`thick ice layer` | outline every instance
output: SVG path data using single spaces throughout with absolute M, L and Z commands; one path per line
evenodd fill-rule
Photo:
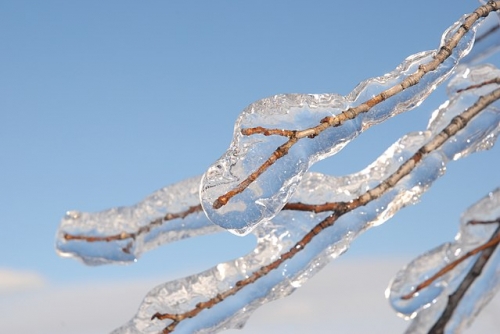
M 430 154 L 425 156 L 413 171 L 381 196 L 366 205 L 340 216 L 333 226 L 324 229 L 303 247 L 297 246 L 297 242 L 329 214 L 286 210 L 281 211 L 276 217 L 259 225 L 253 232 L 257 237 L 258 243 L 254 251 L 243 257 L 230 262 L 222 263 L 204 272 L 157 286 L 145 298 L 134 318 L 113 333 L 158 333 L 173 321 L 150 319 L 156 312 L 178 314 L 192 310 L 214 297 L 222 299 L 209 308 L 203 309 L 193 317 L 185 318 L 176 325 L 175 332 L 184 333 L 210 333 L 229 328 L 240 328 L 255 309 L 265 303 L 288 295 L 303 284 L 333 258 L 343 253 L 357 235 L 371 227 L 378 225 L 390 218 L 402 207 L 415 202 L 424 191 L 444 172 L 446 163 L 453 159 L 458 159 L 476 151 L 491 147 L 497 135 L 500 118 L 500 109 L 498 102 L 474 118 L 460 133 Z M 336 177 L 313 173 L 306 173 L 290 202 L 318 203 L 348 201 L 371 189 L 397 170 L 399 166 L 444 128 L 451 118 L 464 110 L 466 102 L 492 87 L 456 92 L 461 86 L 479 82 L 496 73 L 493 67 L 481 67 L 466 73 L 460 73 L 450 89 L 453 94 L 450 102 L 436 112 L 426 131 L 407 134 L 393 145 L 376 161 L 361 172 L 343 177 Z M 249 277 L 271 263 L 278 263 L 276 268 L 230 295 L 222 298 L 226 291 L 238 286 L 237 282 Z M 289 250 L 298 247 L 303 249 L 288 258 Z
M 414 297 L 408 300 L 404 300 L 400 297 L 412 292 L 417 284 L 430 277 L 446 265 L 459 258 L 471 250 L 487 242 L 494 231 L 498 228 L 498 224 L 476 225 L 467 224 L 472 220 L 485 221 L 491 221 L 500 218 L 500 189 L 496 189 L 466 211 L 461 219 L 460 230 L 456 237 L 454 242 L 444 244 L 419 257 L 410 263 L 396 275 L 388 290 L 390 302 L 397 312 L 406 317 L 416 317 L 408 330 L 409 333 L 427 333 L 442 313 L 448 303 L 448 298 L 457 288 L 471 267 L 477 256 L 469 258 L 445 275 L 438 279 L 430 286 L 425 288 Z M 459 333 L 467 327 L 485 304 L 489 301 L 498 290 L 500 282 L 499 270 L 500 266 L 500 254 L 498 246 L 481 274 L 468 289 L 446 326 L 446 333 Z
M 281 209 L 292 195 L 304 174 L 313 163 L 336 153 L 360 133 L 371 126 L 420 104 L 451 72 L 461 58 L 468 54 L 473 44 L 476 24 L 463 38 L 448 59 L 435 70 L 425 75 L 418 84 L 389 99 L 374 106 L 367 112 L 336 127 L 330 127 L 314 138 L 304 138 L 298 141 L 283 158 L 279 159 L 245 189 L 233 197 L 223 206 L 214 205 L 219 197 L 234 189 L 268 159 L 278 147 L 288 141 L 287 137 L 277 135 L 265 136 L 261 134 L 243 135 L 241 131 L 248 128 L 261 127 L 269 129 L 303 130 L 318 125 L 324 117 L 337 115 L 350 107 L 358 105 L 387 89 L 396 85 L 415 72 L 419 66 L 432 60 L 436 51 L 423 52 L 410 56 L 392 72 L 380 77 L 370 79 L 360 84 L 348 95 L 344 97 L 334 94 L 292 94 L 278 95 L 255 102 L 246 108 L 236 121 L 233 140 L 227 152 L 209 168 L 203 177 L 200 194 L 202 206 L 211 221 L 237 234 L 246 234 L 260 222 L 273 218 Z M 463 21 L 458 21 L 443 34 L 441 46 L 447 42 Z
M 199 204 L 198 190 L 201 177 L 195 177 L 161 189 L 134 206 L 114 208 L 96 213 L 91 213 L 72 211 L 68 212 L 62 220 L 56 238 L 56 247 L 59 254 L 63 256 L 73 256 L 88 264 L 95 265 L 113 262 L 130 262 L 136 260 L 141 253 L 162 244 L 197 235 L 217 232 L 221 229 L 209 221 L 203 213 Z

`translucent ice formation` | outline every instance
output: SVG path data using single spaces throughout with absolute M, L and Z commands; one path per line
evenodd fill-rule
M 415 290 L 415 286 L 433 275 L 442 268 L 477 247 L 487 242 L 491 235 L 498 230 L 500 224 L 470 224 L 471 221 L 492 221 L 500 218 L 500 189 L 497 189 L 468 209 L 461 219 L 460 230 L 456 237 L 454 242 L 444 244 L 417 258 L 410 263 L 397 274 L 388 290 L 388 297 L 392 305 L 398 313 L 406 317 L 416 317 L 408 330 L 409 333 L 427 333 L 441 315 L 446 307 L 449 298 L 464 279 L 479 255 L 474 256 L 462 262 L 451 271 L 437 279 L 429 286 L 416 293 L 412 298 L 407 299 L 400 298 Z M 464 330 L 487 302 L 494 296 L 500 285 L 500 253 L 497 247 L 489 259 L 486 266 L 468 289 L 456 308 L 446 326 L 446 333 L 458 333 Z
M 141 253 L 156 247 L 162 244 L 198 235 L 217 232 L 221 229 L 207 220 L 200 207 L 198 193 L 200 177 L 195 177 L 161 189 L 152 194 L 134 206 L 114 208 L 96 213 L 89 213 L 73 211 L 68 212 L 61 222 L 56 238 L 56 247 L 59 254 L 63 256 L 74 256 L 87 264 L 96 265 L 114 262 L 121 263 L 135 261 Z
M 373 106 L 353 119 L 348 119 L 338 126 L 330 126 L 320 133 L 297 140 L 290 149 L 277 149 L 293 140 L 293 131 L 308 129 L 319 125 L 325 118 L 338 115 L 351 107 L 359 105 L 386 90 L 400 84 L 424 64 L 430 63 L 438 51 L 422 52 L 409 57 L 393 71 L 383 76 L 364 81 L 345 97 L 334 94 L 292 94 L 278 95 L 255 102 L 246 108 L 236 121 L 233 140 L 227 152 L 208 169 L 203 178 L 200 193 L 201 203 L 205 212 L 211 221 L 236 234 L 244 235 L 261 222 L 273 218 L 290 198 L 305 173 L 312 164 L 336 153 L 363 131 L 371 126 L 417 106 L 452 72 L 461 58 L 468 54 L 473 45 L 475 33 L 479 20 L 463 37 L 447 59 L 434 70 L 428 73 L 415 85 L 390 98 Z M 464 20 L 460 20 L 449 28 L 443 35 L 440 48 L 448 44 Z M 268 159 L 274 160 L 256 176 L 252 174 L 259 170 Z M 257 134 L 248 134 L 243 132 L 253 128 L 260 128 Z M 272 133 L 265 133 L 265 129 L 277 130 Z M 279 134 L 280 130 L 289 130 L 288 132 Z
M 419 196 L 443 173 L 447 162 L 458 159 L 476 151 L 490 148 L 498 135 L 500 121 L 500 101 L 485 109 L 468 123 L 463 129 L 440 145 L 432 152 L 423 156 L 412 170 L 396 184 L 387 188 L 380 196 L 372 198 L 367 204 L 341 213 L 304 211 L 283 210 L 270 221 L 265 221 L 253 230 L 258 243 L 254 251 L 241 258 L 221 264 L 201 273 L 159 285 L 148 293 L 134 318 L 113 333 L 154 333 L 175 331 L 181 333 L 210 333 L 229 328 L 241 328 L 254 310 L 265 303 L 288 295 L 303 284 L 332 259 L 337 257 L 347 250 L 350 244 L 360 233 L 389 219 L 401 208 L 418 200 Z M 494 84 L 473 89 L 458 90 L 481 82 L 499 74 L 498 70 L 486 65 L 458 74 L 449 88 L 451 100 L 435 112 L 427 130 L 422 132 L 410 133 L 391 146 L 385 153 L 363 171 L 342 177 L 336 177 L 307 172 L 290 202 L 315 203 L 336 203 L 349 202 L 381 184 L 393 174 L 424 145 L 443 135 L 443 129 L 456 116 L 473 104 L 479 95 L 485 94 L 499 86 Z M 323 224 L 333 218 L 334 224 Z

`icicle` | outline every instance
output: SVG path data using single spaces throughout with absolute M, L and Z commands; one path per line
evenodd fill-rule
M 312 164 L 338 152 L 360 133 L 371 126 L 417 106 L 450 74 L 460 60 L 472 49 L 477 22 L 460 41 L 449 57 L 433 71 L 425 75 L 418 84 L 405 90 L 393 98 L 388 99 L 372 107 L 369 111 L 343 123 L 337 127 L 330 127 L 317 136 L 300 140 L 281 158 L 276 161 L 242 191 L 233 195 L 226 204 L 220 202 L 220 197 L 237 188 L 239 184 L 257 170 L 273 153 L 279 147 L 288 141 L 287 134 L 275 135 L 266 135 L 260 134 L 244 135 L 241 130 L 258 127 L 281 130 L 301 130 L 316 126 L 326 117 L 338 115 L 349 108 L 360 104 L 385 90 L 398 84 L 415 72 L 419 66 L 432 60 L 437 51 L 422 52 L 409 57 L 391 73 L 364 81 L 345 97 L 334 94 L 292 94 L 278 95 L 255 102 L 246 108 L 236 121 L 233 140 L 227 152 L 209 168 L 203 177 L 200 194 L 202 206 L 210 220 L 236 234 L 244 235 L 261 222 L 273 218 L 290 198 L 305 173 Z M 460 20 L 449 28 L 442 36 L 441 46 L 446 44 L 464 21 Z
M 389 219 L 403 206 L 414 203 L 419 197 L 444 171 L 446 162 L 492 146 L 499 131 L 500 113 L 497 102 L 496 107 L 492 105 L 469 122 L 465 128 L 433 152 L 424 156 L 415 169 L 394 186 L 367 204 L 340 216 L 332 226 L 323 229 L 306 243 L 299 243 L 310 230 L 327 217 L 332 212 L 316 213 L 308 211 L 283 210 L 270 221 L 265 221 L 253 230 L 258 243 L 254 251 L 243 257 L 230 262 L 222 263 L 204 272 L 160 285 L 148 293 L 134 318 L 114 333 L 157 333 L 168 326 L 173 326 L 178 333 L 210 333 L 229 328 L 241 328 L 254 310 L 265 303 L 288 295 L 303 284 L 333 258 L 337 257 L 347 250 L 352 240 L 362 232 Z M 498 75 L 498 70 L 486 65 L 459 74 L 452 82 L 450 89 L 453 95 L 450 101 L 435 113 L 427 131 L 408 134 L 393 145 L 376 161 L 361 172 L 343 177 L 336 177 L 313 173 L 306 173 L 290 202 L 317 203 L 349 201 L 375 187 L 392 174 L 410 157 L 440 132 L 450 119 L 464 110 L 464 103 L 474 96 L 491 90 L 494 85 L 457 92 L 465 84 L 481 82 L 490 76 Z M 165 314 L 166 320 L 160 320 L 153 316 L 157 313 Z

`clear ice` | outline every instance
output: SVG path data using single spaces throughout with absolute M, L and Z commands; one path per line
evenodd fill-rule
M 261 222 L 273 218 L 289 200 L 306 171 L 317 161 L 335 154 L 363 131 L 371 126 L 417 106 L 453 71 L 460 59 L 468 54 L 473 45 L 477 24 L 463 38 L 450 56 L 436 70 L 426 74 L 419 83 L 397 95 L 375 106 L 365 113 L 336 127 L 331 127 L 313 139 L 305 138 L 294 145 L 287 154 L 272 165 L 243 191 L 232 198 L 222 207 L 214 208 L 215 201 L 222 195 L 235 188 L 273 154 L 276 149 L 287 141 L 287 136 L 242 135 L 242 129 L 258 127 L 274 129 L 302 130 L 318 125 L 324 117 L 337 115 L 351 107 L 358 105 L 387 89 L 398 84 L 417 70 L 419 65 L 429 62 L 437 50 L 418 53 L 409 57 L 393 71 L 383 76 L 370 79 L 361 83 L 348 95 L 344 97 L 336 94 L 289 94 L 277 95 L 257 101 L 248 106 L 237 119 L 234 130 L 233 141 L 225 154 L 209 167 L 202 179 L 200 195 L 202 206 L 210 220 L 216 224 L 238 235 L 244 235 Z M 458 21 L 443 34 L 440 47 L 444 45 L 458 28 L 463 21 Z

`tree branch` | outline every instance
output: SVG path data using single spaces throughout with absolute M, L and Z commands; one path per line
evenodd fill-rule
M 500 241 L 500 231 L 497 230 L 492 236 L 490 240 L 486 243 L 477 247 L 470 251 L 465 254 L 459 258 L 451 262 L 447 265 L 441 269 L 435 274 L 429 278 L 417 285 L 412 292 L 402 296 L 401 299 L 406 300 L 413 298 L 418 292 L 427 287 L 439 278 L 448 273 L 452 270 L 458 265 L 467 259 L 485 250 L 496 246 Z M 469 224 L 496 223 L 500 223 L 500 218 L 493 221 L 483 222 L 469 222 Z
M 218 209 L 227 204 L 230 199 L 243 191 L 278 160 L 285 156 L 294 145 L 300 140 L 304 138 L 314 138 L 330 127 L 338 127 L 348 120 L 352 120 L 362 113 L 368 112 L 371 108 L 388 99 L 419 83 L 422 78 L 428 73 L 434 70 L 448 58 L 461 39 L 469 30 L 476 21 L 482 17 L 486 17 L 491 12 L 500 9 L 500 1 L 491 1 L 486 4 L 479 7 L 465 19 L 464 23 L 457 30 L 446 44 L 442 46 L 432 60 L 425 64 L 420 65 L 416 72 L 406 78 L 400 83 L 378 94 L 356 107 L 347 109 L 338 115 L 323 118 L 317 126 L 302 130 L 292 130 L 266 129 L 261 127 L 249 128 L 241 130 L 243 135 L 263 134 L 267 136 L 272 135 L 278 135 L 290 138 L 287 142 L 277 148 L 275 152 L 256 170 L 234 188 L 217 198 L 212 205 L 214 209 Z
M 98 236 L 78 235 L 67 233 L 63 233 L 63 238 L 68 241 L 75 240 L 83 241 L 88 242 L 108 242 L 120 240 L 130 239 L 134 239 L 143 233 L 147 233 L 154 228 L 161 226 L 164 223 L 179 218 L 183 219 L 189 215 L 198 212 L 202 211 L 201 205 L 190 206 L 187 210 L 177 213 L 168 213 L 162 217 L 156 219 L 152 221 L 146 225 L 141 227 L 134 232 L 122 232 L 117 234 L 106 236 Z

